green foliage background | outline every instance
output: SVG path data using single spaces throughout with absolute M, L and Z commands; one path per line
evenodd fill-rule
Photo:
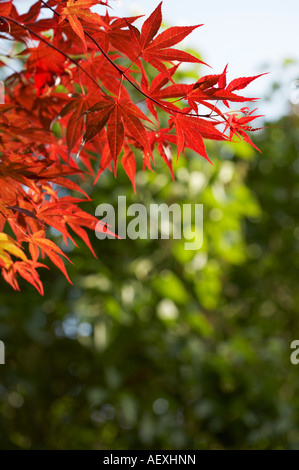
M 127 203 L 202 203 L 204 207 L 204 245 L 198 252 L 184 250 L 184 240 L 91 240 L 100 260 L 95 260 L 79 240 L 79 249 L 71 248 L 74 265 L 67 267 L 73 283 L 72 287 L 54 267 L 42 273 L 46 293 L 42 298 L 24 281 L 21 293 L 15 293 L 2 281 L 0 296 L 0 337 L 6 344 L 6 364 L 0 368 L 0 449 L 299 449 L 299 392 L 298 367 L 290 363 L 290 342 L 298 337 L 299 326 L 297 277 L 299 260 L 298 196 L 299 150 L 298 117 L 291 115 L 283 118 L 258 134 L 254 140 L 263 152 L 261 157 L 245 144 L 208 144 L 214 167 L 190 152 L 179 160 L 174 184 L 163 162 L 159 162 L 156 173 L 138 171 L 136 197 L 126 176 L 120 169 L 117 181 L 106 172 L 93 190 L 90 182 L 84 182 L 85 189 L 93 194 L 94 201 L 84 206 L 92 213 L 102 201 L 117 205 L 117 195 L 127 195 Z M 60 241 L 58 233 L 52 233 L 55 240 Z

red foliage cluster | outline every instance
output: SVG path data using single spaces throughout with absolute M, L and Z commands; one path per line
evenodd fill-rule
M 250 100 L 235 93 L 258 77 L 240 78 L 226 84 L 226 68 L 221 74 L 203 76 L 194 84 L 177 83 L 175 73 L 182 62 L 201 63 L 197 57 L 173 47 L 200 25 L 191 27 L 171 27 L 159 33 L 162 20 L 161 3 L 143 23 L 140 31 L 134 24 L 139 17 L 120 18 L 112 15 L 109 1 L 85 0 L 40 0 L 33 4 L 27 13 L 19 14 L 13 2 L 0 0 L 0 37 L 6 40 L 9 58 L 23 62 L 22 71 L 9 75 L 5 83 L 5 104 L 1 104 L 0 133 L 0 267 L 5 280 L 18 290 L 18 274 L 43 293 L 43 287 L 36 268 L 43 266 L 38 260 L 46 254 L 68 278 L 63 260 L 66 256 L 57 245 L 46 237 L 46 227 L 53 227 L 63 234 L 64 241 L 72 240 L 72 230 L 92 249 L 85 228 L 94 230 L 98 219 L 79 208 L 78 204 L 89 196 L 71 179 L 72 175 L 94 175 L 96 181 L 106 168 L 116 171 L 119 159 L 135 189 L 136 155 L 142 154 L 144 168 L 152 169 L 155 148 L 173 173 L 172 164 L 172 148 L 176 146 L 178 158 L 185 148 L 190 148 L 208 160 L 203 139 L 225 140 L 237 136 L 251 143 L 245 131 L 254 130 L 248 124 L 257 117 L 242 111 L 225 113 L 219 109 L 219 102 L 229 107 L 229 102 L 244 102 Z M 59 187 L 82 192 L 84 199 L 71 196 L 60 196 Z M 161 125 L 161 114 L 158 109 L 168 116 L 168 126 Z M 102 11 L 101 15 L 90 10 L 96 4 Z M 0 65 L 8 64 L 4 57 Z

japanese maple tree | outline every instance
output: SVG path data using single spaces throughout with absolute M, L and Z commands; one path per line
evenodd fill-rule
M 70 260 L 56 244 L 47 237 L 47 228 L 52 227 L 61 232 L 65 243 L 73 239 L 72 232 L 80 236 L 94 254 L 86 229 L 95 230 L 98 219 L 80 209 L 79 203 L 90 198 L 74 180 L 74 176 L 84 178 L 91 174 L 95 183 L 106 168 L 116 174 L 118 162 L 122 165 L 135 188 L 136 159 L 142 158 L 144 169 L 153 170 L 155 154 L 161 156 L 173 175 L 172 152 L 176 151 L 177 158 L 188 147 L 210 162 L 205 149 L 204 139 L 225 140 L 237 137 L 253 145 L 247 133 L 253 130 L 251 123 L 257 116 L 247 107 L 236 110 L 235 103 L 254 101 L 236 93 L 258 77 L 239 78 L 227 83 L 227 68 L 222 73 L 202 76 L 193 84 L 179 83 L 176 78 L 177 69 L 183 62 L 202 63 L 197 57 L 174 47 L 200 25 L 184 27 L 171 27 L 159 33 L 162 21 L 161 2 L 149 17 L 143 21 L 141 29 L 137 28 L 139 17 L 120 18 L 114 15 L 112 1 L 82 0 L 37 0 L 25 15 L 18 12 L 13 1 L 0 1 L 0 36 L 6 46 L 1 59 L 1 66 L 8 65 L 11 58 L 22 62 L 21 72 L 11 72 L 5 82 L 5 103 L 1 104 L 0 135 L 0 174 L 1 184 L 0 207 L 0 266 L 3 278 L 15 289 L 19 289 L 18 276 L 25 278 L 42 294 L 43 288 L 37 269 L 44 266 L 40 259 L 46 255 L 69 279 L 63 260 Z M 80 192 L 80 197 L 59 194 L 60 187 Z M 229 110 L 230 102 L 234 102 L 234 111 Z M 96 4 L 98 13 L 91 11 Z M 102 231 L 110 230 L 102 224 Z

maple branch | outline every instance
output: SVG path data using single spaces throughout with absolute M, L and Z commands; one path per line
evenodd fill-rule
M 103 49 L 98 43 L 90 34 L 90 33 L 83 28 L 84 34 L 95 44 L 102 54 L 111 65 L 117 70 L 120 75 L 124 78 L 138 91 L 144 96 L 152 101 L 161 107 L 163 107 L 172 112 L 174 111 L 164 105 L 153 98 L 152 98 L 144 92 L 126 75 L 124 71 L 121 70 Z M 56 16 L 60 17 L 61 15 L 57 12 L 43 0 L 40 1 L 53 12 Z M 69 22 L 67 18 L 66 17 L 66 21 Z
M 208 114 L 201 115 L 199 114 L 183 113 L 185 112 L 178 110 L 173 110 L 167 106 L 153 98 L 149 95 L 143 91 L 126 75 L 126 71 L 122 71 L 109 56 L 98 43 L 90 34 L 89 32 L 82 28 L 84 33 L 96 46 L 110 64 L 117 70 L 119 74 L 129 82 L 135 89 L 145 97 L 160 107 L 165 109 L 174 116 L 174 113 L 193 116 L 194 117 L 210 117 L 210 115 Z M 43 0 L 40 0 L 42 4 L 51 10 L 56 16 L 60 17 L 61 15 L 57 12 L 49 5 Z M 66 21 L 69 22 L 67 18 L 66 17 Z
M 88 71 L 83 68 L 75 59 L 73 59 L 65 53 L 59 49 L 40 35 L 32 30 L 27 26 L 11 18 L 6 17 L 4 16 L 0 16 L 5 20 L 10 21 L 20 27 L 21 27 L 30 33 L 49 46 L 57 52 L 58 52 L 73 63 L 89 77 L 98 88 L 102 91 L 104 91 L 103 90 L 99 83 L 90 75 Z

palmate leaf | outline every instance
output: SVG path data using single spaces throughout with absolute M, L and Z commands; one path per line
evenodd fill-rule
M 128 24 L 131 34 L 131 38 L 133 41 L 132 52 L 130 56 L 140 57 L 153 66 L 167 77 L 172 78 L 163 62 L 168 62 L 177 61 L 182 62 L 205 63 L 194 56 L 181 50 L 170 48 L 174 45 L 180 42 L 193 31 L 201 25 L 190 26 L 186 27 L 172 27 L 161 33 L 155 37 L 161 26 L 162 20 L 161 2 L 154 11 L 144 23 L 140 34 L 134 26 Z
M 175 125 L 177 137 L 177 160 L 185 147 L 187 147 L 199 154 L 209 161 L 210 161 L 207 155 L 203 139 L 204 138 L 215 140 L 225 140 L 226 136 L 217 129 L 214 122 L 180 114 L 175 117 L 170 119 L 170 123 Z
M 85 35 L 83 28 L 79 18 L 83 19 L 91 23 L 94 23 L 102 26 L 106 26 L 106 24 L 98 14 L 90 12 L 90 7 L 99 4 L 105 4 L 96 0 L 68 0 L 66 7 L 62 9 L 61 16 L 59 21 L 61 22 L 66 18 L 69 22 L 71 27 L 75 33 L 82 41 L 86 49 Z
M 87 123 L 87 128 L 82 141 L 86 142 L 101 132 L 107 123 L 107 131 L 106 135 L 111 158 L 108 158 L 106 167 L 112 159 L 116 172 L 117 159 L 123 147 L 126 136 L 130 136 L 145 150 L 151 154 L 151 150 L 148 139 L 147 133 L 141 121 L 142 120 L 152 123 L 148 117 L 132 102 L 126 99 L 114 100 L 111 97 L 100 101 L 87 111 L 89 119 Z

